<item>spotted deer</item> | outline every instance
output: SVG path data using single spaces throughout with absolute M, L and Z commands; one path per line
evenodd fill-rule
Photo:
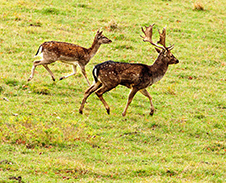
M 113 42 L 102 34 L 102 33 L 103 32 L 98 30 L 96 34 L 93 42 L 90 48 L 85 48 L 74 44 L 63 42 L 59 42 L 55 41 L 45 42 L 40 45 L 35 57 L 39 55 L 41 56 L 41 59 L 37 61 L 34 61 L 30 76 L 28 80 L 29 81 L 34 77 L 35 69 L 38 65 L 43 65 L 46 70 L 48 71 L 51 76 L 53 81 L 55 81 L 55 78 L 52 72 L 49 68 L 48 65 L 57 61 L 60 61 L 66 64 L 68 64 L 72 65 L 73 69 L 73 73 L 70 74 L 66 76 L 61 77 L 60 80 L 64 79 L 76 74 L 76 69 L 78 64 L 79 65 L 81 69 L 82 73 L 86 80 L 88 84 L 89 85 L 90 85 L 85 69 L 85 67 L 91 59 L 97 52 L 101 45 L 102 44 L 107 44 Z
M 166 28 L 163 29 L 162 34 L 159 30 L 160 39 L 156 44 L 152 40 L 152 31 L 154 24 L 152 24 L 144 30 L 142 27 L 142 30 L 145 35 L 144 37 L 142 36 L 144 42 L 148 42 L 152 44 L 155 48 L 159 55 L 158 56 L 153 65 L 147 65 L 139 63 L 129 63 L 115 62 L 110 60 L 99 64 L 94 67 L 93 72 L 93 76 L 95 81 L 93 85 L 88 88 L 85 92 L 79 111 L 82 115 L 85 103 L 88 98 L 94 91 L 104 105 L 106 109 L 108 114 L 110 114 L 110 109 L 108 105 L 104 99 L 102 95 L 106 92 L 111 90 L 119 85 L 125 86 L 131 89 L 126 106 L 122 114 L 124 117 L 126 114 L 126 112 L 133 98 L 139 90 L 143 95 L 149 99 L 151 107 L 150 115 L 154 115 L 154 107 L 152 101 L 152 97 L 146 89 L 148 87 L 160 80 L 165 74 L 170 64 L 175 64 L 179 63 L 178 59 L 171 53 L 173 46 L 166 47 L 165 43 L 166 33 Z

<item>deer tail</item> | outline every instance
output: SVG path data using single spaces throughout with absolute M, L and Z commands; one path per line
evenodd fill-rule
M 40 54 L 42 53 L 42 46 L 40 45 L 34 57 L 36 57 Z
M 95 66 L 94 66 L 92 74 L 93 74 L 94 79 L 97 84 L 98 81 L 98 75 L 99 71 L 97 67 Z

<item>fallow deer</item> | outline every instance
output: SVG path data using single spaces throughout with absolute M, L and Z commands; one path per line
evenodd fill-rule
M 82 73 L 86 80 L 88 84 L 89 85 L 90 85 L 85 69 L 85 67 L 90 60 L 97 52 L 101 44 L 107 44 L 113 42 L 102 34 L 102 33 L 103 32 L 98 30 L 96 34 L 93 42 L 91 47 L 89 48 L 88 49 L 74 44 L 63 42 L 59 42 L 55 41 L 45 42 L 40 45 L 38 50 L 35 56 L 41 55 L 41 59 L 37 61 L 34 61 L 30 76 L 28 80 L 29 81 L 34 77 L 35 69 L 38 65 L 43 65 L 45 69 L 49 72 L 51 76 L 53 81 L 55 81 L 55 77 L 47 65 L 57 61 L 60 61 L 66 64 L 71 64 L 73 68 L 73 73 L 70 74 L 66 76 L 61 77 L 60 80 L 67 78 L 71 76 L 76 74 L 77 63 L 80 66 Z
M 174 57 L 170 50 L 172 50 L 173 46 L 166 47 L 165 42 L 166 32 L 166 28 L 163 29 L 162 33 L 159 32 L 160 36 L 160 41 L 153 43 L 152 38 L 152 30 L 154 24 L 147 27 L 145 31 L 142 27 L 142 30 L 146 37 L 141 36 L 144 42 L 148 42 L 157 47 L 156 50 L 159 54 L 153 65 L 146 65 L 139 63 L 124 63 L 120 62 L 108 61 L 102 63 L 95 66 L 93 70 L 93 75 L 95 83 L 86 90 L 79 111 L 82 115 L 85 103 L 88 98 L 94 91 L 104 105 L 109 115 L 110 109 L 108 105 L 104 99 L 102 95 L 106 92 L 111 90 L 119 85 L 123 85 L 131 89 L 126 106 L 122 114 L 125 117 L 127 109 L 136 93 L 139 91 L 145 96 L 149 99 L 151 107 L 150 115 L 154 115 L 154 107 L 152 101 L 152 97 L 146 89 L 149 86 L 160 80 L 165 74 L 170 64 L 175 64 L 179 63 L 178 59 Z M 161 46 L 157 44 L 163 45 Z

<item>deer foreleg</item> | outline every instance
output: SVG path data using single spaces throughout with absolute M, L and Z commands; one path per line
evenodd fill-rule
M 43 65 L 46 70 L 48 71 L 51 76 L 53 81 L 55 81 L 55 78 L 52 72 L 49 68 L 48 65 L 44 65 L 46 64 Z
M 153 115 L 154 113 L 154 107 L 152 102 L 152 98 L 150 94 L 146 89 L 143 89 L 139 91 L 141 92 L 141 93 L 149 99 L 151 107 L 150 115 Z
M 87 77 L 86 71 L 85 70 L 85 66 L 80 65 L 80 66 L 82 73 L 86 80 L 89 86 L 90 86 L 90 83 Z
M 77 65 L 72 65 L 73 73 L 70 74 L 66 76 L 61 77 L 59 80 L 65 79 L 76 74 L 76 71 Z
M 126 110 L 127 112 L 128 107 L 132 101 L 133 99 L 133 98 L 137 92 L 138 90 L 134 88 L 132 88 L 132 90 L 130 92 L 126 106 L 122 114 L 124 117 L 126 114 Z

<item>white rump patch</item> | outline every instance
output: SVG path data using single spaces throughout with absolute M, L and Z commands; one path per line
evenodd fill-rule
M 97 70 L 94 66 L 94 74 L 97 78 Z
M 33 56 L 36 57 L 38 57 L 38 60 L 40 57 L 40 60 L 44 60 L 43 59 L 42 47 L 41 45 L 38 51 L 37 55 Z

